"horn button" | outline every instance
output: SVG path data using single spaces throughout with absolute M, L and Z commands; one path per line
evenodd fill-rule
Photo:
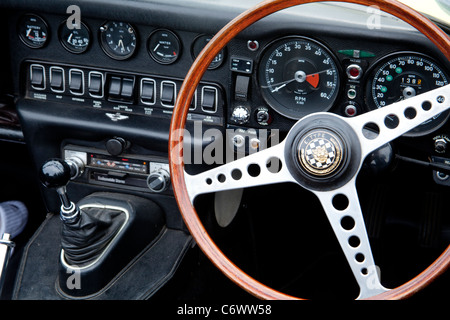
M 348 124 L 342 119 L 335 115 L 327 113 L 319 113 L 312 116 L 304 118 L 295 124 L 286 138 L 286 162 L 291 173 L 299 184 L 309 189 L 320 191 L 332 190 L 341 187 L 356 175 L 359 169 L 361 161 L 361 150 L 359 140 L 354 132 Z
M 323 129 L 316 129 L 306 134 L 301 138 L 297 148 L 297 152 L 298 160 L 303 170 L 316 177 L 326 177 L 337 173 L 342 167 L 343 159 L 346 155 L 344 150 L 343 143 L 337 134 L 329 130 Z

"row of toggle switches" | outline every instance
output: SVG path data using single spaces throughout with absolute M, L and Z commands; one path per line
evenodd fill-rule
M 162 107 L 173 108 L 176 102 L 177 94 L 181 81 L 165 80 L 147 77 L 140 77 L 132 75 L 121 75 L 113 73 L 96 71 L 84 70 L 80 68 L 65 68 L 57 66 L 46 66 L 34 63 L 29 65 L 29 77 L 30 85 L 33 90 L 39 91 L 52 92 L 56 94 L 68 94 L 99 99 L 105 99 L 109 101 L 130 104 L 137 103 L 150 106 L 159 103 Z M 218 111 L 219 91 L 215 86 L 208 85 L 204 85 L 196 91 L 190 109 L 194 111 L 198 105 L 204 113 L 214 113 Z M 135 93 L 138 89 L 138 96 L 136 97 Z
M 53 66 L 49 68 L 49 88 L 52 92 L 59 93 L 66 93 L 66 71 L 60 67 Z M 71 68 L 68 72 L 68 89 L 72 95 L 80 95 L 80 96 L 85 94 L 85 76 L 83 70 Z M 30 67 L 30 81 L 32 89 L 41 91 L 47 89 L 47 75 L 44 65 L 32 64 Z M 104 94 L 104 76 L 102 72 L 91 71 L 88 75 L 88 91 L 90 96 L 96 98 L 103 98 Z

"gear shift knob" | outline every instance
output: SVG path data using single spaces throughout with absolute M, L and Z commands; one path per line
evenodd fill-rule
M 83 168 L 79 168 L 76 162 L 72 161 L 66 161 L 59 159 L 50 159 L 43 164 L 39 173 L 40 180 L 45 187 L 50 188 L 55 188 L 60 198 L 62 204 L 60 214 L 61 219 L 65 222 L 71 223 L 77 220 L 79 215 L 79 209 L 74 203 L 69 200 L 66 190 L 66 186 L 70 180 L 81 172 Z
M 71 172 L 70 167 L 65 161 L 58 159 L 51 159 L 44 163 L 44 164 L 41 168 L 39 175 L 41 181 L 45 187 L 50 188 L 58 188 L 66 186 L 71 178 Z

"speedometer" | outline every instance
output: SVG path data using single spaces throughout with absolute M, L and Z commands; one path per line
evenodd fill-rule
M 340 83 L 339 71 L 332 53 L 323 45 L 311 39 L 300 37 L 289 37 L 272 42 L 265 50 L 260 60 L 258 78 L 263 98 L 277 112 L 286 117 L 293 119 L 299 119 L 313 112 L 328 111 L 333 105 L 338 95 Z
M 404 100 L 448 84 L 448 77 L 441 67 L 439 66 L 430 58 L 421 54 L 407 52 L 396 54 L 382 61 L 374 71 L 371 76 L 367 94 L 368 105 L 370 109 L 374 109 L 383 107 L 399 101 Z M 449 113 L 443 113 L 425 122 L 404 136 L 415 136 L 427 134 L 439 128 L 447 119 Z M 394 117 L 391 121 L 398 121 Z

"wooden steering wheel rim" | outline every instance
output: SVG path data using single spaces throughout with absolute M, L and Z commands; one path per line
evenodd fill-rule
M 241 14 L 226 25 L 207 45 L 195 61 L 190 69 L 180 90 L 171 121 L 169 144 L 169 159 L 172 183 L 176 200 L 186 225 L 198 245 L 208 258 L 229 278 L 242 288 L 260 299 L 300 299 L 285 294 L 268 287 L 249 276 L 226 257 L 210 237 L 202 224 L 188 195 L 184 178 L 184 168 L 182 148 L 183 133 L 191 101 L 198 84 L 206 71 L 210 63 L 225 45 L 243 30 L 252 24 L 266 16 L 286 8 L 306 3 L 323 2 L 323 0 L 267 0 Z M 383 11 L 391 14 L 408 23 L 426 36 L 445 56 L 450 57 L 450 38 L 432 22 L 407 6 L 395 0 L 328 0 L 328 2 L 346 2 L 368 6 L 372 5 L 377 6 Z M 439 258 L 432 263 L 429 267 L 413 279 L 399 287 L 372 297 L 369 299 L 406 299 L 425 287 L 440 275 L 444 273 L 450 264 L 450 244 Z

